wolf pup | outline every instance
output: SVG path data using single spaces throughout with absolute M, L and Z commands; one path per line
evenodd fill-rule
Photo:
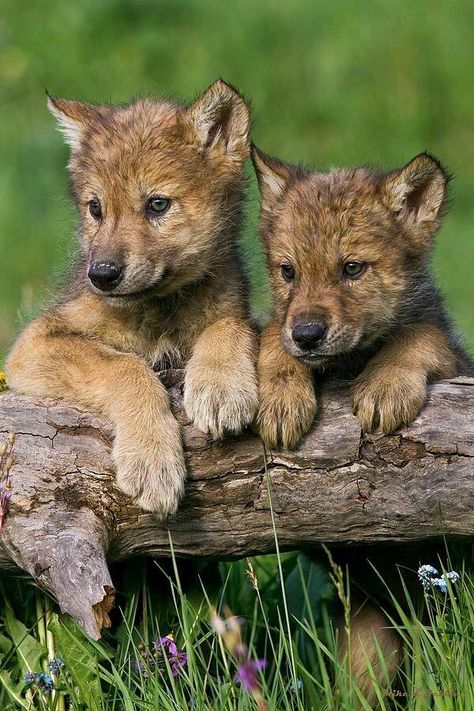
M 9 355 L 6 371 L 10 387 L 28 395 L 58 397 L 108 417 L 115 427 L 114 455 L 118 485 L 144 509 L 166 515 L 175 511 L 183 491 L 186 471 L 179 425 L 170 410 L 167 392 L 152 370 L 170 364 L 185 367 L 184 401 L 187 414 L 199 429 L 218 437 L 227 431 L 236 433 L 252 421 L 257 407 L 254 337 L 246 318 L 246 300 L 235 251 L 243 186 L 242 166 L 249 153 L 250 110 L 240 95 L 224 81 L 216 81 L 189 108 L 166 101 L 137 100 L 124 107 L 98 106 L 50 97 L 47 102 L 72 150 L 69 166 L 74 195 L 80 215 L 81 259 L 66 297 L 28 326 Z
M 382 173 L 363 168 L 325 173 L 313 172 L 270 158 L 254 147 L 251 152 L 262 196 L 261 231 L 267 253 L 274 296 L 274 321 L 263 331 L 258 366 L 261 405 L 257 419 L 260 435 L 268 447 L 292 448 L 311 427 L 317 408 L 312 372 L 337 374 L 352 379 L 352 406 L 364 431 L 389 433 L 414 420 L 425 401 L 427 382 L 473 371 L 473 366 L 454 331 L 429 268 L 435 234 L 446 206 L 447 174 L 437 159 L 426 153 L 419 154 L 402 169 Z

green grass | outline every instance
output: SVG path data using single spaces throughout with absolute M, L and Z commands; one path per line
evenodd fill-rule
M 471 50 L 474 43 L 474 6 L 471 1 L 391 3 L 382 0 L 321 2 L 298 0 L 292 2 L 240 0 L 230 3 L 213 0 L 100 0 L 36 0 L 32 3 L 3 0 L 0 24 L 0 103 L 2 115 L 0 181 L 0 252 L 3 258 L 0 285 L 0 353 L 10 344 L 26 315 L 37 310 L 68 261 L 73 239 L 75 217 L 67 200 L 66 151 L 45 106 L 44 88 L 59 95 L 95 101 L 124 101 L 137 94 L 172 95 L 191 98 L 219 75 L 234 83 L 252 99 L 255 117 L 254 139 L 268 152 L 321 167 L 367 163 L 396 167 L 425 148 L 440 156 L 456 176 L 452 185 L 453 207 L 440 236 L 435 263 L 449 303 L 470 345 L 474 346 L 471 270 L 474 257 L 474 241 L 471 234 L 474 217 L 474 170 L 473 151 L 474 79 Z M 258 262 L 253 274 L 256 284 L 264 280 L 254 225 L 258 205 L 253 184 L 245 243 L 248 256 Z
M 99 643 L 91 642 L 71 620 L 55 613 L 46 597 L 16 580 L 4 585 L 0 595 L 3 607 L 0 623 L 0 706 L 3 711 L 22 708 L 58 711 L 187 710 L 244 711 L 258 708 L 256 700 L 235 679 L 237 663 L 210 624 L 210 606 L 227 604 L 242 621 L 241 633 L 251 659 L 266 658 L 267 664 L 259 679 L 263 701 L 268 711 L 348 711 L 373 708 L 360 691 L 346 658 L 338 659 L 331 613 L 335 595 L 328 573 L 302 556 L 286 555 L 276 565 L 272 556 L 238 564 L 220 564 L 220 586 L 209 589 L 198 577 L 186 589 L 176 562 L 172 571 L 148 570 L 144 562 L 136 562 L 132 575 L 126 575 L 121 595 L 124 605 L 116 615 L 119 625 Z M 379 682 L 372 670 L 374 692 L 382 709 L 438 709 L 442 711 L 468 710 L 474 708 L 474 670 L 472 664 L 474 649 L 474 600 L 472 579 L 464 572 L 459 583 L 446 592 L 428 591 L 422 600 L 425 622 L 408 592 L 402 606 L 397 600 L 389 623 L 405 641 L 406 657 L 402 671 L 393 686 L 384 677 L 385 661 L 381 652 L 377 666 L 383 671 Z M 154 640 L 172 632 L 178 648 L 187 651 L 187 662 L 175 677 L 163 658 L 137 672 L 132 660 L 143 660 L 144 650 L 152 649 Z M 59 655 L 66 666 L 55 680 L 55 694 L 47 694 L 24 684 L 24 673 L 44 669 L 46 660 Z M 347 606 L 348 584 L 340 570 L 335 581 Z M 13 608 L 10 600 L 23 600 Z
M 474 6 L 471 1 L 391 3 L 382 0 L 318 2 L 314 0 L 236 0 L 230 4 L 216 0 L 36 0 L 32 3 L 3 0 L 0 18 L 0 253 L 3 257 L 0 284 L 0 359 L 25 320 L 49 298 L 74 249 L 75 214 L 67 196 L 67 151 L 46 109 L 44 90 L 73 99 L 120 102 L 138 94 L 171 95 L 190 99 L 219 75 L 236 85 L 253 101 L 255 141 L 267 152 L 323 168 L 370 163 L 381 166 L 399 166 L 424 149 L 437 154 L 454 173 L 452 207 L 439 236 L 435 265 L 448 301 L 470 347 L 474 349 L 474 314 L 472 292 L 474 201 L 474 73 L 471 66 L 474 41 Z M 0 595 L 3 609 L 0 636 L 1 711 L 11 708 L 71 709 L 190 709 L 229 709 L 255 709 L 255 702 L 233 682 L 234 662 L 223 654 L 209 623 L 208 601 L 225 602 L 247 621 L 242 631 L 253 654 L 270 660 L 261 680 L 268 709 L 353 709 L 358 692 L 346 666 L 336 661 L 330 616 L 334 594 L 325 571 L 294 555 L 252 561 L 259 581 L 259 594 L 249 583 L 245 563 L 221 564 L 221 583 L 211 571 L 204 593 L 196 580 L 188 587 L 171 572 L 155 577 L 140 560 L 115 573 L 122 581 L 114 630 L 99 644 L 90 643 L 68 620 L 56 617 L 49 604 L 24 583 L 5 579 Z M 409 654 L 398 688 L 407 695 L 407 709 L 469 709 L 474 707 L 473 656 L 474 601 L 472 584 L 467 576 L 452 595 L 427 598 L 428 622 L 399 610 L 392 621 L 405 639 Z M 133 673 L 129 660 L 137 655 L 137 646 L 171 630 L 191 657 L 185 673 L 173 680 L 168 673 L 145 680 Z M 66 668 L 59 681 L 65 696 L 27 698 L 22 680 L 24 672 L 45 662 L 48 645 L 65 656 Z M 265 274 L 256 232 L 258 205 L 256 186 L 252 179 L 243 246 L 259 305 L 266 303 Z M 385 708 L 402 708 L 403 697 L 390 699 L 379 690 Z M 290 690 L 296 677 L 304 685 L 297 695 Z

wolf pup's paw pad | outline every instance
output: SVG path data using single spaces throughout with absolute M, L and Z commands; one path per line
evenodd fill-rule
M 393 367 L 388 370 L 384 369 L 376 369 L 364 371 L 356 381 L 352 389 L 352 411 L 358 418 L 363 430 L 367 432 L 380 432 L 388 435 L 403 426 L 409 425 L 417 416 L 423 406 L 426 396 L 426 377 L 424 373 L 410 371 L 399 367 Z
M 163 518 L 176 512 L 178 505 L 183 494 L 186 475 L 186 469 L 181 442 L 175 435 L 167 440 L 166 436 L 157 431 L 154 437 L 147 440 L 143 438 L 139 440 L 117 436 L 114 445 L 112 455 L 116 464 L 117 472 L 116 482 L 119 488 L 134 500 L 137 506 L 143 509 L 154 513 Z M 170 439 L 175 441 L 173 447 Z
M 187 414 L 197 428 L 203 432 L 210 433 L 213 438 L 221 438 L 225 432 L 238 434 L 253 421 L 258 405 L 258 391 L 255 373 L 252 366 L 242 372 L 230 373 L 223 371 L 219 373 L 211 372 L 200 376 L 191 371 L 186 375 L 184 391 L 184 406 Z
M 305 386 L 301 385 L 296 386 L 286 385 L 277 388 L 270 384 L 261 386 L 261 391 L 260 395 L 261 401 L 256 423 L 258 433 L 265 445 L 270 449 L 293 449 L 308 432 L 313 424 L 317 411 L 317 401 L 312 385 Z

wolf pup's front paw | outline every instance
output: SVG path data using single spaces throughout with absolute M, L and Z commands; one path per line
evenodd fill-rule
M 382 368 L 373 367 L 369 365 L 357 379 L 352 389 L 352 406 L 353 412 L 359 419 L 362 429 L 367 432 L 373 432 L 378 431 L 385 434 L 389 434 L 403 426 L 409 425 L 418 415 L 424 403 L 426 396 L 426 373 L 417 371 L 411 371 L 398 366 L 394 366 Z
M 251 359 L 244 359 L 231 367 L 211 368 L 206 371 L 189 363 L 186 372 L 184 388 L 184 406 L 187 414 L 197 428 L 206 433 L 210 433 L 213 438 L 220 438 L 227 432 L 238 434 L 253 421 L 258 405 L 258 389 L 255 369 Z
M 276 384 L 271 382 L 260 384 L 260 406 L 257 418 L 257 428 L 259 435 L 267 447 L 271 449 L 293 449 L 310 429 L 314 421 L 317 411 L 317 402 L 313 384 L 309 382 L 287 380 L 285 383 Z
M 112 452 L 117 471 L 116 479 L 118 487 L 133 499 L 136 505 L 163 518 L 176 512 L 180 500 L 183 494 L 186 475 L 186 469 L 179 425 L 170 413 L 166 422 L 157 422 L 155 427 L 137 432 L 127 428 L 118 428 Z

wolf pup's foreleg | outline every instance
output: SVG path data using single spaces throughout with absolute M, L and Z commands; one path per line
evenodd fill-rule
M 259 393 L 260 405 L 257 420 L 258 433 L 266 446 L 272 449 L 282 447 L 286 449 L 294 448 L 312 426 L 317 410 L 317 404 L 312 375 L 310 367 L 287 354 L 282 348 L 280 340 L 280 323 L 272 322 L 262 333 L 258 363 Z
M 186 472 L 179 424 L 171 413 L 166 390 L 141 358 L 131 354 L 124 354 L 86 337 L 66 334 L 50 335 L 40 320 L 32 324 L 22 335 L 8 358 L 7 375 L 9 385 L 17 391 L 34 396 L 59 397 L 110 418 L 115 428 L 115 439 L 113 447 L 113 458 L 116 465 L 118 486 L 135 500 L 139 506 L 164 516 L 175 511 L 183 491 Z
M 456 359 L 449 346 L 446 336 L 440 328 L 433 324 L 419 323 L 402 329 L 372 358 L 355 382 L 352 389 L 353 412 L 357 415 L 363 429 L 369 432 L 378 430 L 384 433 L 390 433 L 402 426 L 410 424 L 417 416 L 425 401 L 428 380 L 453 377 L 456 373 Z
M 197 427 L 205 432 L 210 432 L 213 437 L 220 437 L 226 432 L 238 433 L 253 420 L 258 405 L 258 394 L 255 364 L 256 338 L 250 327 L 242 320 L 237 317 L 229 316 L 219 320 L 204 330 L 198 339 L 186 368 L 184 391 L 184 405 L 187 414 Z

